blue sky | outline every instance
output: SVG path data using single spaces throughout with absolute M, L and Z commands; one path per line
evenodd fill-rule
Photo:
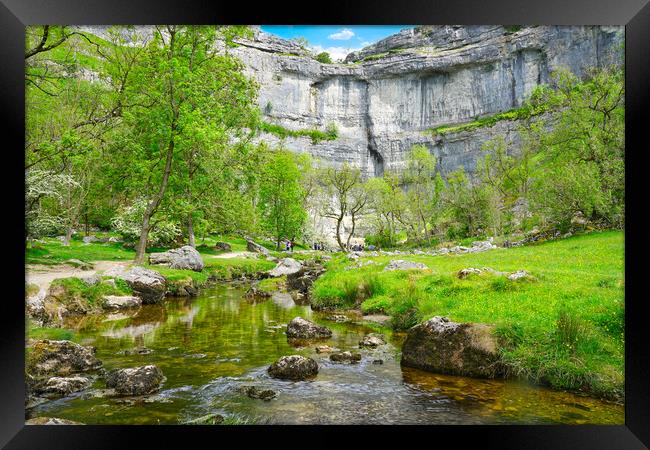
M 261 30 L 286 39 L 301 37 L 306 38 L 312 49 L 317 52 L 326 51 L 335 59 L 343 59 L 347 53 L 357 50 L 398 32 L 405 28 L 412 28 L 413 26 L 407 25 L 375 26 L 371 25 L 365 26 L 352 25 L 348 26 L 342 25 L 329 26 L 287 25 L 262 25 Z

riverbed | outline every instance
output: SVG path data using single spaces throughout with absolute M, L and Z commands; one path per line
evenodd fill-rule
M 312 311 L 309 305 L 297 305 L 288 293 L 276 292 L 271 299 L 250 299 L 245 297 L 245 286 L 223 285 L 203 290 L 196 298 L 170 298 L 160 305 L 144 305 L 138 310 L 71 319 L 64 325 L 74 331 L 73 341 L 83 345 L 93 345 L 106 370 L 154 364 L 161 369 L 166 379 L 159 393 L 141 398 L 114 398 L 102 396 L 104 382 L 98 378 L 91 389 L 28 409 L 27 417 L 57 417 L 89 424 L 180 424 L 211 414 L 217 414 L 244 422 L 268 424 L 624 424 L 623 407 L 596 399 L 546 388 L 515 380 L 485 380 L 434 374 L 400 366 L 400 350 L 404 335 L 350 316 L 351 322 L 339 323 L 327 319 L 332 314 Z M 283 355 L 298 354 L 311 357 L 320 365 L 317 377 L 308 381 L 286 381 L 270 378 L 266 372 L 268 366 Z M 286 324 L 297 315 L 333 329 L 333 336 L 328 339 L 290 344 L 285 334 Z M 360 351 L 363 360 L 356 364 L 331 363 L 328 353 L 316 353 L 316 345 L 327 345 L 342 350 Z M 370 332 L 384 334 L 387 344 L 376 349 L 359 349 L 358 342 Z M 268 401 L 247 397 L 241 390 L 242 385 L 274 390 L 278 396 Z M 142 354 L 133 354 L 133 348 L 147 348 Z

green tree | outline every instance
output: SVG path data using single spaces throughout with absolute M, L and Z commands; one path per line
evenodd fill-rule
M 409 215 L 405 222 L 410 228 L 413 237 L 417 240 L 426 240 L 430 238 L 430 229 L 429 222 L 433 217 L 435 206 L 435 191 L 436 159 L 424 145 L 414 145 L 408 154 L 406 164 L 406 168 L 402 176 L 402 181 L 406 188 L 406 198 Z
M 135 261 L 141 264 L 144 260 L 148 235 L 154 223 L 151 219 L 162 207 L 168 215 L 184 211 L 186 219 L 195 213 L 190 207 L 196 198 L 194 188 L 207 190 L 206 185 L 210 180 L 196 178 L 200 168 L 212 168 L 211 163 L 201 164 L 203 160 L 214 161 L 216 152 L 223 148 L 224 143 L 241 137 L 240 130 L 246 125 L 252 126 L 254 122 L 250 113 L 255 91 L 244 78 L 242 64 L 231 56 L 217 51 L 214 44 L 221 29 L 213 27 L 169 25 L 165 27 L 156 27 L 153 38 L 147 45 L 140 62 L 133 70 L 133 82 L 126 88 L 130 106 L 123 112 L 127 129 L 122 147 L 125 151 L 122 160 L 122 167 L 126 164 L 132 176 L 130 190 L 146 197 L 149 201 L 144 212 L 140 236 L 136 248 Z
M 357 219 L 363 212 L 368 200 L 368 193 L 364 188 L 361 174 L 359 169 L 350 167 L 348 163 L 344 163 L 341 167 L 329 167 L 324 170 L 322 179 L 325 185 L 325 201 L 321 213 L 324 217 L 336 220 L 336 239 L 338 244 L 342 251 L 348 251 L 350 241 L 355 231 Z M 344 218 L 350 216 L 352 223 L 352 229 L 348 236 L 346 243 L 344 245 L 341 234 Z
M 274 236 L 276 240 L 276 246 L 279 250 L 282 238 L 294 239 L 299 236 L 307 217 L 303 204 L 304 200 L 304 193 L 301 184 L 301 176 L 293 154 L 283 150 L 272 152 L 263 169 L 263 175 L 260 186 L 260 199 L 259 206 L 261 213 L 263 228 Z

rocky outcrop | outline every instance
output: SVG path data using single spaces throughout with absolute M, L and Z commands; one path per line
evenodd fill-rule
M 288 275 L 296 273 L 302 269 L 302 264 L 298 261 L 292 258 L 282 258 L 278 263 L 276 267 L 268 271 L 269 276 L 274 277 L 279 277 L 284 275 Z
M 300 317 L 297 317 L 291 320 L 287 326 L 286 334 L 288 338 L 310 339 L 315 338 L 326 338 L 332 336 L 332 331 L 325 327 L 320 326 L 312 322 Z
M 302 380 L 315 377 L 318 373 L 318 364 L 311 358 L 298 355 L 292 355 L 288 356 L 283 356 L 266 370 L 271 377 L 275 378 L 291 380 Z
M 127 282 L 137 296 L 139 296 L 144 304 L 151 304 L 158 303 L 164 298 L 167 287 L 167 283 L 165 278 L 157 272 L 140 266 L 136 266 L 126 271 L 120 269 L 110 270 L 105 273 L 106 275 L 121 279 Z
M 290 290 L 296 290 L 304 294 L 308 293 L 315 280 L 325 272 L 325 270 L 322 266 L 316 265 L 311 265 L 304 267 L 298 271 L 287 276 L 287 288 Z
M 260 245 L 249 239 L 247 241 L 247 250 L 251 252 L 258 253 L 262 254 L 266 256 L 270 256 L 270 252 L 264 247 Z
M 109 372 L 106 378 L 106 386 L 114 390 L 118 395 L 129 396 L 136 396 L 149 394 L 158 391 L 162 383 L 165 379 L 161 370 L 156 365 L 149 365 L 140 367 L 121 369 L 117 369 Z
M 401 260 L 391 260 L 384 269 L 384 271 L 402 270 L 419 269 L 429 269 L 425 264 L 411 261 Z
M 325 129 L 329 123 L 336 123 L 338 130 L 337 140 L 313 142 L 307 137 L 284 138 L 284 146 L 295 151 L 306 151 L 319 159 L 337 164 L 347 162 L 361 169 L 365 176 L 381 175 L 384 170 L 399 171 L 404 167 L 407 152 L 413 144 L 423 144 L 437 156 L 442 172 L 447 173 L 461 166 L 472 173 L 480 156 L 482 143 L 500 133 L 516 144 L 517 121 L 502 121 L 491 127 L 480 127 L 464 132 L 434 136 L 425 131 L 442 125 L 472 122 L 475 118 L 518 108 L 537 85 L 548 82 L 550 72 L 564 66 L 581 77 L 589 67 L 623 60 L 616 53 L 623 36 L 621 27 L 591 26 L 526 26 L 514 31 L 502 26 L 436 26 L 418 27 L 398 33 L 348 56 L 345 64 L 322 64 L 297 49 L 286 51 L 290 42 L 256 30 L 252 39 L 238 39 L 239 46 L 232 51 L 244 61 L 248 71 L 260 84 L 259 105 L 267 121 L 292 129 Z M 270 133 L 262 138 L 269 143 L 277 143 L 280 139 Z
M 88 372 L 96 370 L 102 367 L 102 362 L 95 357 L 96 348 L 89 346 L 84 346 L 65 340 L 36 340 L 28 342 L 26 361 L 26 372 L 35 376 L 65 376 L 75 373 Z
M 491 378 L 501 375 L 503 367 L 501 363 L 497 340 L 493 333 L 493 326 L 477 323 L 455 323 L 444 317 L 437 316 L 411 328 L 403 345 L 401 364 L 408 367 L 412 367 L 436 373 L 486 378 Z
M 204 263 L 200 254 L 196 249 L 190 246 L 184 246 L 179 248 L 170 250 L 165 252 L 151 254 L 149 258 L 150 264 L 157 265 L 163 265 L 175 269 L 181 269 L 201 272 L 204 267 Z

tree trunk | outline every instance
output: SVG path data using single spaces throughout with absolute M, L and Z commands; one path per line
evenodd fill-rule
M 89 225 L 88 218 L 88 214 L 86 211 L 85 216 L 85 235 L 86 237 L 89 236 Z
M 66 246 L 70 246 L 70 243 L 73 232 L 73 228 L 74 227 L 70 226 L 66 229 L 66 235 L 65 233 L 64 239 L 62 245 L 68 247 Z
M 194 248 L 195 248 L 195 235 L 194 231 L 192 214 L 190 213 L 188 216 L 188 240 L 189 244 L 188 245 Z
M 353 213 L 351 217 L 352 223 L 352 229 L 347 239 L 347 242 L 346 242 L 348 250 L 350 247 L 350 241 L 354 234 L 356 225 L 355 216 Z
M 172 125 L 172 137 L 169 143 L 164 173 L 159 190 L 153 198 L 145 210 L 139 241 L 136 248 L 136 253 L 134 261 L 137 264 L 143 264 L 146 252 L 146 245 L 148 238 L 148 234 L 150 230 L 150 219 L 156 211 L 164 195 L 167 186 L 172 165 L 175 142 L 173 136 L 176 126 L 175 121 Z
M 137 264 L 143 264 L 146 251 L 146 246 L 150 225 L 150 215 L 146 210 L 145 213 L 138 243 L 136 247 L 136 254 L 134 262 Z
M 340 233 L 341 224 L 343 219 L 343 217 L 339 217 L 337 220 L 336 232 L 336 236 L 337 242 L 342 251 L 347 251 L 344 245 L 341 240 Z

